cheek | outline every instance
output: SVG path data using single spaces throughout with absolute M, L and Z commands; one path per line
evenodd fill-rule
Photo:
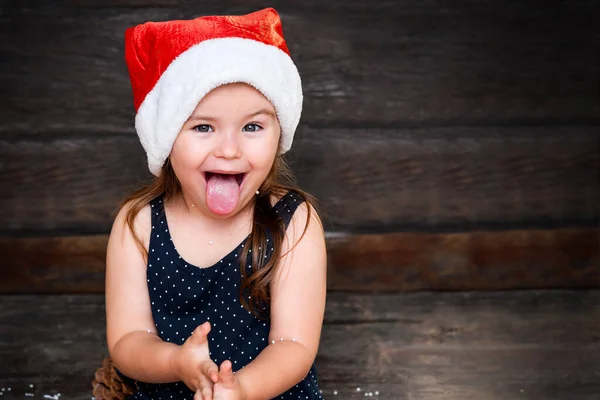
M 175 172 L 190 169 L 196 169 L 203 158 L 201 153 L 199 155 L 199 150 L 194 140 L 190 140 L 190 138 L 183 136 L 179 136 L 175 142 L 171 151 L 170 158 Z
M 277 153 L 278 147 L 278 138 L 276 139 L 254 144 L 249 151 L 249 155 L 250 161 L 255 169 L 264 169 L 269 170 L 272 164 Z

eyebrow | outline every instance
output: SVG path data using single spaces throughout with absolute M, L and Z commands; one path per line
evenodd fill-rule
M 243 119 L 249 119 L 257 116 L 263 114 L 274 118 L 277 119 L 276 113 L 268 109 L 264 108 L 249 114 Z M 217 118 L 208 116 L 196 115 L 192 115 L 188 120 L 187 122 L 200 121 L 198 120 L 213 122 L 217 120 Z
M 276 113 L 268 109 L 264 108 L 248 115 L 247 116 L 246 118 L 251 118 L 259 115 L 264 114 L 268 116 L 272 117 L 276 119 L 277 118 Z

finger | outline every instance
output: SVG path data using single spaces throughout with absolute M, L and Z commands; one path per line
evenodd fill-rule
M 207 321 L 202 324 L 197 326 L 193 333 L 194 335 L 197 334 L 201 335 L 206 335 L 210 332 L 211 328 L 211 325 L 209 321 Z
M 235 381 L 235 377 L 232 370 L 232 365 L 230 361 L 226 359 L 221 365 L 219 372 L 219 380 L 222 385 L 226 388 L 233 388 Z
M 219 375 L 218 366 L 214 363 L 210 361 L 207 361 L 202 365 L 201 370 L 205 376 L 209 378 L 212 382 L 216 383 L 219 379 Z
M 203 400 L 212 400 L 213 388 L 213 384 L 210 380 L 203 376 L 199 378 L 200 384 L 200 391 L 201 395 L 200 399 Z
M 194 396 L 193 400 L 203 400 L 201 391 L 199 390 L 197 390 L 194 395 Z
M 209 322 L 208 321 L 200 325 L 193 331 L 191 336 L 190 336 L 189 340 L 197 344 L 202 344 L 206 342 L 207 340 L 207 336 L 211 330 L 211 326 Z
M 212 391 L 212 389 L 206 388 L 205 388 L 202 393 L 203 393 L 203 400 L 213 400 Z

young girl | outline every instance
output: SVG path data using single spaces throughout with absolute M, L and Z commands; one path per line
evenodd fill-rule
M 243 16 L 211 17 L 139 25 L 126 31 L 126 58 L 132 83 L 136 112 L 136 129 L 148 158 L 149 169 L 156 177 L 152 183 L 130 195 L 115 220 L 108 244 L 106 283 L 107 337 L 110 355 L 118 372 L 135 383 L 134 399 L 250 400 L 255 399 L 321 399 L 314 364 L 323 320 L 326 288 L 326 259 L 323 229 L 307 195 L 292 185 L 282 154 L 289 149 L 300 117 L 302 102 L 300 79 L 285 42 L 278 14 L 271 8 Z

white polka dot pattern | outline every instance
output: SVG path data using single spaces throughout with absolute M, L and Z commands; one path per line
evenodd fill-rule
M 186 262 L 178 253 L 170 236 L 168 223 L 162 205 L 162 200 L 158 198 L 151 202 L 152 216 L 152 230 L 147 272 L 147 277 L 153 316 L 158 334 L 165 341 L 181 344 L 186 340 L 196 327 L 206 321 L 211 321 L 212 328 L 209 334 L 209 353 L 218 366 L 225 360 L 231 360 L 235 372 L 252 361 L 268 344 L 269 322 L 260 320 L 243 308 L 239 298 L 239 289 L 241 282 L 239 255 L 244 246 L 245 240 L 214 265 L 208 268 L 199 268 Z M 149 384 L 137 381 L 140 390 L 129 398 L 166 400 L 175 399 L 193 399 L 193 393 L 181 382 L 169 384 Z M 318 387 L 316 370 L 314 364 L 308 375 L 299 383 L 275 399 L 323 399 Z M 277 203 L 275 208 L 287 225 L 296 209 L 303 200 L 297 193 L 290 192 Z M 266 245 L 267 257 L 271 256 L 272 248 Z M 247 273 L 251 272 L 250 259 L 247 266 Z

